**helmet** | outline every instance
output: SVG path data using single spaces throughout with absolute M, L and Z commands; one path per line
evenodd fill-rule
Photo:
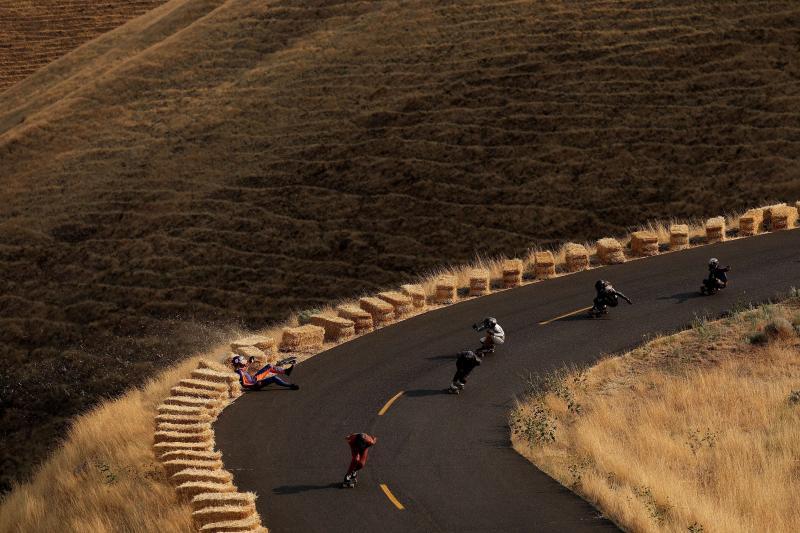
M 608 281 L 604 280 L 600 279 L 602 280 L 598 280 L 595 284 L 595 288 L 598 292 L 599 291 L 606 287 L 609 283 Z
M 484 325 L 487 327 L 493 327 L 497 325 L 497 321 L 494 317 L 488 317 L 484 319 Z
M 244 358 L 239 355 L 237 355 L 232 358 L 231 363 L 234 367 L 243 366 L 245 366 Z
M 709 261 L 709 267 L 717 267 L 719 263 L 719 260 L 716 258 L 711 258 Z

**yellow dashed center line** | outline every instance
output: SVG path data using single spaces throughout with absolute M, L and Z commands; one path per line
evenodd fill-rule
M 404 392 L 405 391 L 401 391 L 398 393 L 389 400 L 381 409 L 378 413 L 379 416 L 383 416 L 385 413 L 389 408 Z
M 387 497 L 398 510 L 404 510 L 405 508 L 397 499 L 392 493 L 386 484 L 380 484 L 380 487 L 384 493 Z
M 540 322 L 539 321 L 539 325 L 545 325 L 558 320 L 571 316 L 576 315 L 576 314 L 590 310 L 593 307 L 589 306 L 566 314 L 564 314 L 554 318 Z

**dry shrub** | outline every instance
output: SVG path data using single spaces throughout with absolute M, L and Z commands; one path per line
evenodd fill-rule
M 602 238 L 596 242 L 598 260 L 603 264 L 615 264 L 624 263 L 626 260 L 623 250 L 623 248 L 619 241 L 613 238 Z

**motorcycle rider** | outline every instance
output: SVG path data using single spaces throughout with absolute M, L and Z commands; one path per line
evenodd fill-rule
M 486 334 L 480 339 L 481 347 L 477 350 L 480 355 L 492 354 L 496 345 L 500 345 L 504 343 L 505 337 L 504 331 L 495 318 L 491 317 L 487 317 L 479 324 L 473 324 L 473 329 L 478 332 L 486 331 Z
M 725 267 L 720 267 L 719 260 L 716 258 L 711 258 L 708 263 L 709 275 L 706 281 L 706 285 L 710 288 L 722 289 L 726 287 L 727 283 L 727 273 L 730 269 L 729 265 Z
M 459 353 L 456 362 L 457 370 L 454 376 L 451 384 L 447 391 L 452 394 L 458 394 L 464 387 L 468 376 L 475 367 L 480 365 L 482 361 L 480 354 L 478 354 L 472 351 L 464 351 Z
M 607 307 L 616 307 L 618 304 L 618 299 L 621 298 L 629 304 L 633 304 L 630 299 L 619 291 L 615 290 L 611 283 L 605 280 L 599 280 L 594 284 L 597 294 L 593 301 L 594 305 L 590 312 L 594 316 L 607 313 Z

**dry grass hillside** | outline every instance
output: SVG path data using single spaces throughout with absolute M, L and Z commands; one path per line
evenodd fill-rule
M 25 474 L 62 433 L 68 417 L 150 375 L 166 361 L 212 344 L 231 325 L 254 327 L 333 299 L 398 283 L 441 264 L 466 261 L 476 254 L 519 253 L 529 246 L 614 233 L 654 217 L 713 215 L 800 194 L 800 5 L 792 1 L 681 1 L 564 3 L 559 1 L 315 1 L 173 0 L 71 52 L 0 94 L 0 443 L 3 486 Z
M 0 0 L 0 92 L 28 76 L 37 70 L 88 41 L 165 2 L 165 0 L 40 0 L 34 1 Z
M 800 471 L 800 299 L 794 298 L 778 305 L 766 305 L 714 323 L 698 320 L 690 331 L 657 339 L 625 355 L 605 359 L 591 368 L 571 370 L 548 376 L 511 415 L 515 448 L 552 476 L 584 497 L 628 531 L 644 532 L 737 533 L 788 533 L 800 530 L 800 496 L 796 489 Z

